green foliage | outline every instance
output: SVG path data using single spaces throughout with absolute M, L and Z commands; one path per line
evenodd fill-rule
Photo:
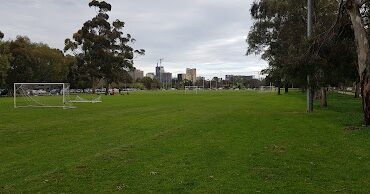
M 98 9 L 98 12 L 96 16 L 90 20 L 86 21 L 81 29 L 73 35 L 73 40 L 69 39 L 65 39 L 65 51 L 73 51 L 76 57 L 76 66 L 74 67 L 75 77 L 79 77 L 89 79 L 93 86 L 93 90 L 95 90 L 95 86 L 100 79 L 104 79 L 107 84 L 107 89 L 111 83 L 118 83 L 123 80 L 127 71 L 133 69 L 133 59 L 135 54 L 144 55 L 146 50 L 134 50 L 130 45 L 135 41 L 130 34 L 124 35 L 123 30 L 125 23 L 117 19 L 112 24 L 108 21 L 109 17 L 107 12 L 111 11 L 111 5 L 103 1 L 98 1 L 94 0 L 89 3 L 89 6 Z
M 15 82 L 64 82 L 67 80 L 68 70 L 68 66 L 71 62 L 69 61 L 74 60 L 70 57 L 65 57 L 61 50 L 51 48 L 45 44 L 37 43 L 32 43 L 29 38 L 20 36 L 18 36 L 16 40 L 7 42 L 11 56 L 8 60 L 9 60 L 10 67 L 7 74 L 6 82 L 10 85 Z
M 9 72 L 10 66 L 11 54 L 9 46 L 9 42 L 5 42 L 1 41 L 2 35 L 4 35 L 0 32 L 0 87 L 4 86 L 6 82 L 5 81 L 8 75 L 8 70 Z
M 153 86 L 154 80 L 152 78 L 148 77 L 145 77 L 139 81 L 144 85 L 147 90 L 151 90 L 152 88 L 152 84 Z
M 145 77 L 141 79 L 136 80 L 144 87 L 139 89 L 145 89 L 149 90 L 158 89 L 161 87 L 161 83 L 155 78 L 153 79 L 149 77 Z
M 101 104 L 81 104 L 74 110 L 51 109 L 12 109 L 12 98 L 0 98 L 0 116 L 1 120 L 0 145 L 0 193 L 112 193 L 116 192 L 137 193 L 328 193 L 336 192 L 353 193 L 367 193 L 370 189 L 368 182 L 370 178 L 369 130 L 348 131 L 344 129 L 356 129 L 362 116 L 360 108 L 361 101 L 350 96 L 332 94 L 329 99 L 330 109 L 322 109 L 318 106 L 315 114 L 306 114 L 304 108 L 305 96 L 295 92 L 280 96 L 263 93 L 241 91 L 237 92 L 227 91 L 202 92 L 193 95 L 182 92 L 150 92 L 144 91 L 126 95 L 104 96 Z
M 32 43 L 30 39 L 27 37 L 18 36 L 15 40 L 7 41 L 0 41 L 0 86 L 4 88 L 12 88 L 12 84 L 16 82 L 63 82 L 67 81 L 67 76 L 69 72 L 69 67 L 75 59 L 71 56 L 65 56 L 60 50 L 51 48 L 45 44 L 39 43 Z
M 0 40 L 4 38 L 4 32 L 3 34 L 0 30 Z
M 263 0 L 254 2 L 251 9 L 251 14 L 255 22 L 247 38 L 248 48 L 247 54 L 262 54 L 262 58 L 269 62 L 269 68 L 262 72 L 268 75 L 268 79 L 279 87 L 288 82 L 293 82 L 296 86 L 301 85 L 306 85 L 306 76 L 310 75 L 317 86 L 337 85 L 348 80 L 356 81 L 355 67 L 352 60 L 355 58 L 354 43 L 348 40 L 353 40 L 353 32 L 348 24 L 348 20 L 344 19 L 340 21 L 342 25 L 341 30 L 342 34 L 340 38 L 330 41 L 323 39 L 318 40 L 318 37 L 326 37 L 326 33 L 337 17 L 338 4 L 336 0 L 314 1 L 314 13 L 313 38 L 308 40 L 306 27 L 307 23 L 307 17 L 306 0 Z
M 269 62 L 269 69 L 264 71 L 276 85 L 280 85 L 282 78 L 291 79 L 307 74 L 304 67 L 299 62 L 297 56 L 301 55 L 304 51 L 303 46 L 306 40 L 305 33 L 306 35 L 305 19 L 303 19 L 305 15 L 305 0 L 292 1 L 292 0 L 264 0 L 253 3 L 251 10 L 252 17 L 255 21 L 254 25 L 249 33 L 247 41 L 248 45 L 248 49 L 247 54 L 262 54 L 262 58 Z M 299 79 L 294 82 L 305 82 Z M 298 65 L 300 66 L 299 71 L 296 69 Z
M 146 88 L 143 84 L 144 83 L 133 83 L 132 87 L 136 89 L 143 90 Z
M 101 2 L 96 0 L 94 0 L 89 3 L 89 7 L 96 7 L 100 9 L 100 11 L 106 12 L 111 11 L 111 5 L 107 3 L 104 1 Z

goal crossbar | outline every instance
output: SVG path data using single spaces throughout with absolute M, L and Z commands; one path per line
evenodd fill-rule
M 198 91 L 204 89 L 203 87 L 195 86 L 185 86 L 185 93 L 187 93 L 189 91 L 194 91 L 195 89 L 195 93 L 198 94 Z
M 65 83 L 14 83 L 13 94 L 14 109 L 15 108 L 25 108 L 29 107 L 42 108 L 76 108 L 72 106 L 71 106 L 66 98 L 66 93 L 70 92 L 69 91 L 69 84 Z M 33 95 L 31 94 L 42 86 L 47 87 L 45 86 L 49 86 L 48 89 L 59 89 L 61 90 L 56 93 L 58 97 L 60 93 L 61 98 L 58 104 L 59 105 L 52 105 L 42 102 L 34 97 L 39 96 L 46 96 L 51 95 L 51 92 L 48 93 L 44 90 L 40 90 L 42 91 L 46 93 L 46 94 Z M 23 98 L 27 102 L 32 104 L 19 104 L 18 99 L 17 101 L 17 96 Z M 33 89 L 32 86 L 36 86 Z M 24 88 L 22 87 L 27 86 Z M 58 100 L 55 101 L 58 102 Z

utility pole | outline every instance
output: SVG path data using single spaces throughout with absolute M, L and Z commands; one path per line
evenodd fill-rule
M 313 93 L 311 84 L 311 80 L 310 75 L 307 75 L 307 112 L 309 113 L 313 112 Z M 307 0 L 307 12 L 308 10 L 307 17 L 307 37 L 310 38 L 312 34 L 312 1 L 314 0 Z

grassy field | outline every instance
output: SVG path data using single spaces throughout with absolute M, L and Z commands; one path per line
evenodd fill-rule
M 73 193 L 107 193 L 116 192 L 139 193 L 251 193 L 259 192 L 268 193 L 324 193 L 333 192 L 356 193 L 370 193 L 370 129 L 365 129 L 350 131 L 345 129 L 351 126 L 361 126 L 360 101 L 348 96 L 333 94 L 329 95 L 329 108 L 323 109 L 317 106 L 314 114 L 305 114 L 305 96 L 300 93 L 291 93 L 280 96 L 274 94 L 240 91 L 225 91 L 223 92 L 207 92 L 196 95 L 177 92 L 143 92 L 122 96 L 104 96 L 102 104 L 79 104 L 77 109 L 13 109 L 12 98 L 0 98 L 0 193 L 14 192 Z

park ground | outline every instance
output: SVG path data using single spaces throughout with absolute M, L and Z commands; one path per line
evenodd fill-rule
M 361 127 L 361 111 L 360 100 L 347 95 L 329 94 L 329 107 L 324 109 L 315 104 L 315 112 L 309 115 L 305 111 L 305 95 L 299 92 L 293 92 L 279 96 L 274 93 L 265 93 L 241 91 L 215 91 L 196 94 L 179 92 L 139 92 L 121 96 L 103 96 L 103 104 L 81 104 L 75 109 L 39 109 L 33 108 L 13 109 L 12 98 L 0 98 L 0 193 L 36 193 L 108 193 L 115 192 L 138 193 L 248 193 L 327 193 L 333 192 L 356 193 L 370 193 L 370 129 Z

